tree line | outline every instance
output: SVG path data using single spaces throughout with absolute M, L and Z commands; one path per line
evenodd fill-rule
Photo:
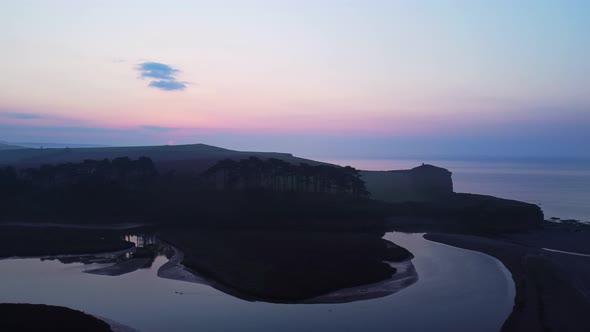
M 347 194 L 357 197 L 368 197 L 368 192 L 358 170 L 350 166 L 338 167 L 327 165 L 310 165 L 306 163 L 294 164 L 276 158 L 262 159 L 255 157 L 238 160 L 226 159 L 220 161 L 198 176 L 192 176 L 191 184 L 202 189 L 214 187 L 223 190 L 242 190 L 261 189 L 271 191 L 306 193 L 320 193 Z M 139 186 L 157 182 L 161 184 L 170 180 L 159 174 L 153 161 L 145 156 L 133 161 L 127 157 L 98 160 L 86 160 L 80 163 L 66 163 L 54 165 L 46 164 L 38 167 L 19 170 L 9 166 L 0 169 L 0 187 L 5 194 L 15 188 L 26 189 L 43 188 L 47 189 L 74 186 L 85 186 L 87 191 L 100 191 L 100 187 L 111 186 L 135 188 Z
M 112 160 L 88 160 L 78 163 L 67 163 L 56 165 L 44 165 L 33 168 L 21 169 L 0 166 L 0 220 L 22 220 L 78 222 L 98 223 L 140 219 L 149 222 L 194 225 L 199 227 L 230 228 L 353 230 L 377 228 L 381 225 L 382 206 L 374 201 L 360 198 L 368 196 L 358 171 L 351 167 L 337 167 L 305 164 L 293 165 L 278 159 L 263 160 L 256 158 L 219 161 L 203 173 L 171 172 L 158 172 L 150 158 L 133 159 L 117 158 Z
M 23 169 L 18 172 L 14 168 L 9 166 L 0 169 L 0 184 L 5 184 L 15 185 L 19 183 L 31 185 L 35 187 L 44 187 L 61 186 L 70 184 L 91 183 L 114 183 L 127 184 L 148 178 L 152 178 L 158 175 L 157 170 L 152 160 L 146 157 L 141 157 L 135 161 L 127 157 L 121 157 L 111 160 L 107 159 L 99 160 L 85 160 L 81 163 L 45 164 L 35 168 L 29 168 Z
M 331 193 L 350 194 L 357 197 L 368 197 L 368 192 L 358 170 L 350 166 L 340 167 L 325 165 L 317 165 L 313 166 L 306 163 L 294 164 L 275 158 L 270 158 L 265 160 L 255 157 L 238 160 L 227 159 L 219 161 L 202 174 L 210 183 L 223 190 L 245 190 L 258 188 L 279 191 L 287 191 L 307 193 Z

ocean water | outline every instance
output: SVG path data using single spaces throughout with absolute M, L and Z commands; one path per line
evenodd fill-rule
M 538 204 L 543 210 L 546 218 L 557 217 L 564 219 L 575 219 L 590 223 L 590 161 L 554 160 L 496 160 L 492 161 L 472 160 L 453 160 L 431 159 L 426 158 L 421 160 L 411 159 L 387 160 L 383 159 L 325 159 L 321 161 L 342 165 L 347 165 L 366 170 L 388 170 L 407 169 L 419 166 L 422 162 L 445 168 L 452 172 L 454 187 L 455 192 L 483 194 L 512 199 Z

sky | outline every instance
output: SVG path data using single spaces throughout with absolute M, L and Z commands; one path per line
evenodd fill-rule
M 264 1 L 59 1 L 0 0 L 0 142 L 52 142 L 110 145 L 151 145 L 203 143 L 241 150 L 292 152 L 300 156 L 334 158 L 391 158 L 407 156 L 489 156 L 590 158 L 590 27 L 590 1 L 525 0 L 341 1 L 330 0 Z

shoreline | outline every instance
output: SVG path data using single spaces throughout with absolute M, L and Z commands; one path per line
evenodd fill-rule
M 574 272 L 565 265 L 557 262 L 559 258 L 537 247 L 524 245 L 509 239 L 481 237 L 482 236 L 442 233 L 426 233 L 423 238 L 431 241 L 456 247 L 480 252 L 494 257 L 500 261 L 511 274 L 515 285 L 516 291 L 513 310 L 502 326 L 501 332 L 526 331 L 590 331 L 590 318 L 587 313 L 590 312 L 590 302 L 582 291 L 586 285 L 574 285 L 572 279 Z M 587 259 L 587 257 L 573 257 L 573 259 Z
M 573 252 L 560 250 L 547 248 L 541 248 L 544 250 L 551 252 L 563 254 L 570 255 L 578 256 L 583 257 L 589 257 L 590 259 L 590 254 L 588 254 Z
M 160 266 L 157 272 L 157 277 L 165 279 L 187 282 L 196 283 L 211 286 L 211 283 L 205 278 L 191 271 L 181 263 L 184 258 L 184 253 L 180 250 L 173 246 L 160 241 L 160 242 L 171 247 L 174 252 L 174 254 L 167 262 Z
M 106 251 L 95 253 L 66 254 L 49 255 L 37 256 L 16 256 L 0 257 L 0 260 L 23 259 L 55 259 L 75 257 L 86 257 L 90 256 L 100 258 L 108 258 L 125 254 L 135 252 L 136 247 L 134 246 L 127 249 L 123 249 L 115 251 Z
M 88 270 L 82 271 L 85 273 L 97 275 L 108 276 L 118 276 L 130 273 L 138 270 L 145 266 L 149 262 L 149 258 L 132 258 L 125 261 L 116 263 L 108 266 L 96 268 Z
M 390 278 L 378 282 L 341 289 L 299 302 L 302 304 L 333 304 L 369 300 L 389 296 L 410 286 L 418 281 L 419 277 L 411 260 L 413 259 L 409 259 L 401 262 L 392 262 L 384 261 L 389 265 L 397 269 L 396 273 Z
M 92 316 L 104 322 L 109 325 L 112 331 L 113 332 L 141 332 L 141 331 L 131 327 L 123 324 L 111 319 L 96 315 L 92 315 L 87 313 L 85 313 Z

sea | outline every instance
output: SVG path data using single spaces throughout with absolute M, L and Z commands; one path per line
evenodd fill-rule
M 392 170 L 409 169 L 425 163 L 445 168 L 452 172 L 454 192 L 482 194 L 532 203 L 539 205 L 542 209 L 546 219 L 552 218 L 573 219 L 590 224 L 590 160 L 529 159 L 505 160 L 470 160 L 429 158 L 419 159 L 323 159 L 319 160 L 331 163 L 366 170 Z

